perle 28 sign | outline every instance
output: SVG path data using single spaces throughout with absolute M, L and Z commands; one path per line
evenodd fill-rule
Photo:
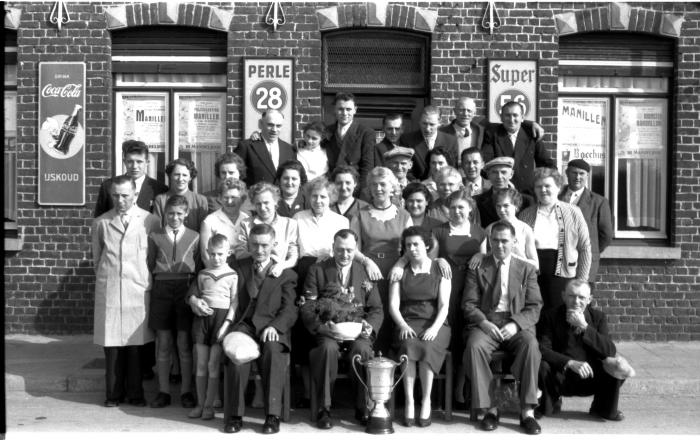
M 38 178 L 38 205 L 85 205 L 85 62 L 41 62 L 39 66 L 39 89 Z
M 488 69 L 489 122 L 500 122 L 500 110 L 503 105 L 511 101 L 519 102 L 525 108 L 524 119 L 536 121 L 537 99 L 537 62 L 533 60 L 514 60 L 490 59 Z
M 245 58 L 243 62 L 244 92 L 243 100 L 244 104 L 244 138 L 248 138 L 251 133 L 258 130 L 258 122 L 263 112 L 270 110 L 279 110 L 286 120 L 279 138 L 287 142 L 293 142 L 292 133 L 293 126 L 294 74 L 294 60 L 290 58 Z

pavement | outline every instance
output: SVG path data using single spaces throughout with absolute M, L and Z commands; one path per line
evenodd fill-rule
M 96 431 L 108 436 L 122 432 L 138 433 L 168 432 L 168 440 L 180 437 L 189 438 L 193 432 L 206 432 L 222 436 L 222 414 L 218 413 L 213 421 L 192 420 L 186 417 L 187 410 L 180 407 L 174 390 L 174 404 L 164 409 L 141 408 L 125 405 L 115 408 L 104 408 L 104 355 L 101 347 L 92 344 L 92 335 L 62 336 L 5 335 L 5 366 L 7 438 L 34 438 L 49 433 L 52 439 L 70 434 L 72 439 L 83 436 L 93 438 Z M 636 376 L 626 381 L 622 389 L 620 408 L 625 412 L 626 418 L 622 423 L 593 419 L 587 413 L 591 398 L 565 398 L 562 414 L 540 420 L 544 436 L 560 436 L 578 434 L 583 436 L 620 435 L 699 435 L 700 428 L 700 342 L 619 342 L 618 352 L 627 358 L 636 371 Z M 431 428 L 406 428 L 395 422 L 393 427 L 402 438 L 430 434 L 454 436 L 466 434 L 481 435 L 520 436 L 517 412 L 503 414 L 501 428 L 491 433 L 482 432 L 463 412 L 456 412 L 450 422 L 443 420 L 440 411 L 435 411 Z M 327 438 L 329 432 L 318 430 L 310 421 L 308 409 L 293 409 L 290 423 L 282 423 L 282 433 L 297 436 Z M 358 436 L 364 429 L 352 421 L 352 408 L 342 407 L 333 410 L 334 425 L 333 436 Z M 247 412 L 241 438 L 259 432 L 263 421 L 262 411 L 252 409 Z M 157 392 L 156 380 L 144 382 L 147 400 L 152 400 Z M 150 440 L 159 440 L 148 434 Z

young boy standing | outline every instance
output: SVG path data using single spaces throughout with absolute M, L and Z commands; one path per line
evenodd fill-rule
M 153 272 L 154 283 L 150 304 L 149 327 L 155 331 L 158 344 L 157 353 L 157 369 L 159 385 L 159 393 L 150 406 L 154 408 L 161 408 L 170 405 L 169 380 L 173 332 L 176 332 L 176 344 L 179 357 L 182 378 L 181 385 L 181 403 L 184 408 L 193 408 L 196 404 L 195 398 L 191 391 L 192 363 L 192 349 L 190 335 L 192 325 L 193 315 L 185 300 L 189 287 L 201 265 L 199 250 L 199 234 L 183 225 L 189 212 L 187 199 L 180 195 L 172 195 L 166 202 L 164 210 L 165 226 L 154 231 L 149 236 L 149 269 Z
M 199 272 L 196 283 L 196 296 L 206 304 L 205 310 L 210 313 L 205 316 L 195 316 L 192 328 L 192 335 L 195 345 L 197 363 L 196 370 L 196 386 L 198 405 L 188 414 L 190 418 L 201 418 L 205 420 L 210 420 L 214 418 L 213 404 L 219 387 L 219 378 L 222 349 L 221 342 L 234 318 L 235 311 L 238 304 L 236 292 L 237 292 L 238 277 L 236 272 L 228 266 L 227 259 L 231 253 L 231 246 L 226 236 L 222 234 L 214 234 L 207 244 L 208 261 L 209 267 Z

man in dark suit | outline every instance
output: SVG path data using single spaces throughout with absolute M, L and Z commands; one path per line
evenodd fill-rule
M 513 186 L 511 179 L 513 175 L 513 170 L 514 160 L 510 157 L 498 157 L 488 162 L 484 167 L 491 185 L 489 189 L 473 197 L 478 209 L 482 227 L 486 228 L 490 224 L 499 220 L 493 200 L 494 192 L 499 189 L 505 189 Z M 521 192 L 522 202 L 521 210 L 535 203 L 534 198 L 527 194 Z
M 238 304 L 235 315 L 237 321 L 230 326 L 231 331 L 244 332 L 259 344 L 261 354 L 257 360 L 264 390 L 264 407 L 266 416 L 262 432 L 268 434 L 279 432 L 279 420 L 282 409 L 282 395 L 288 368 L 291 345 L 290 339 L 291 329 L 297 318 L 297 309 L 295 305 L 297 276 L 292 270 L 286 269 L 277 277 L 273 277 L 269 272 L 272 265 L 271 254 L 275 241 L 275 231 L 270 225 L 258 224 L 251 229 L 248 241 L 248 248 L 252 257 L 241 260 L 236 269 L 238 273 Z M 224 431 L 228 433 L 238 432 L 242 427 L 242 419 L 245 409 L 244 393 L 247 385 L 252 361 L 238 366 L 228 361 L 225 368 Z M 195 314 L 202 315 L 204 308 L 201 298 L 190 296 L 189 302 Z
M 440 110 L 435 106 L 426 106 L 421 115 L 419 130 L 402 135 L 400 139 L 400 144 L 412 148 L 415 152 L 413 159 L 414 164 L 412 170 L 414 177 L 420 180 L 424 180 L 430 177 L 430 169 L 427 160 L 427 156 L 429 151 L 438 146 L 444 146 L 450 153 L 451 157 L 458 158 L 458 144 L 457 139 L 453 136 L 438 130 L 440 117 Z
M 541 140 L 535 140 L 526 130 L 521 127 L 523 120 L 523 107 L 519 102 L 510 101 L 501 108 L 501 119 L 502 123 L 486 131 L 482 148 L 484 160 L 487 162 L 496 157 L 512 157 L 514 161 L 514 172 L 512 181 L 516 189 L 522 192 L 532 192 L 534 183 L 534 167 L 550 167 L 555 164 L 547 155 Z
M 309 354 L 311 377 L 316 386 L 320 407 L 317 416 L 317 426 L 321 429 L 332 429 L 332 422 L 330 412 L 332 401 L 331 395 L 338 371 L 338 362 L 341 350 L 349 350 L 349 359 L 360 353 L 363 360 L 373 357 L 372 344 L 383 321 L 383 308 L 376 284 L 371 282 L 365 269 L 361 264 L 354 262 L 354 256 L 357 249 L 357 235 L 351 229 L 343 229 L 334 234 L 333 251 L 333 258 L 311 266 L 304 283 L 304 295 L 307 300 L 302 309 L 301 316 L 305 326 L 315 338 L 315 346 Z M 353 340 L 342 340 L 333 321 L 322 322 L 319 316 L 316 298 L 322 295 L 325 289 L 335 287 L 334 284 L 353 292 L 355 296 L 354 303 L 361 309 L 362 321 L 362 331 L 358 337 Z M 354 392 L 355 417 L 361 422 L 367 422 L 367 405 L 364 388 L 361 387 L 355 375 L 351 372 L 352 384 Z
M 278 166 L 289 160 L 296 159 L 296 150 L 289 144 L 278 138 L 284 123 L 283 114 L 276 110 L 269 110 L 264 113 L 259 121 L 260 135 L 261 139 L 256 140 L 250 139 L 240 141 L 235 152 L 243 161 L 246 167 L 245 183 L 250 186 L 262 181 L 274 183 Z
M 480 267 L 476 270 L 468 269 L 465 284 L 462 305 L 467 325 L 466 332 L 467 340 L 463 358 L 471 384 L 472 409 L 487 411 L 479 423 L 482 430 L 491 431 L 497 428 L 499 420 L 498 409 L 492 406 L 492 399 L 489 394 L 492 374 L 489 364 L 493 352 L 498 349 L 508 351 L 514 358 L 511 370 L 520 385 L 519 393 L 521 410 L 520 425 L 528 434 L 538 434 L 542 431 L 534 416 L 534 408 L 537 404 L 537 377 L 541 356 L 535 334 L 535 328 L 542 306 L 542 300 L 537 280 L 537 270 L 533 265 L 512 255 L 516 231 L 509 222 L 499 221 L 493 225 L 491 232 L 492 255 L 484 259 Z
M 354 167 L 360 175 L 360 186 L 364 186 L 367 174 L 373 168 L 374 160 L 374 147 L 376 143 L 376 136 L 374 130 L 361 124 L 353 119 L 357 111 L 356 98 L 352 93 L 338 93 L 335 98 L 334 103 L 336 122 L 327 127 L 327 133 L 328 137 L 324 144 L 325 148 L 331 152 L 337 159 L 336 165 L 349 165 Z
M 589 282 L 593 290 L 600 261 L 600 255 L 611 242 L 613 237 L 612 216 L 608 200 L 602 196 L 592 192 L 586 187 L 589 179 L 590 165 L 582 159 L 575 159 L 568 163 L 566 173 L 568 184 L 564 186 L 558 199 L 578 206 L 583 214 L 588 227 L 591 244 L 592 261 L 589 276 Z
M 382 121 L 385 136 L 382 140 L 374 146 L 374 160 L 372 168 L 379 166 L 385 166 L 384 155 L 387 151 L 391 150 L 398 146 L 401 146 L 399 140 L 403 132 L 403 118 L 401 114 L 395 113 L 385 115 Z
M 138 197 L 136 201 L 137 206 L 149 212 L 152 212 L 153 201 L 156 196 L 167 191 L 167 186 L 146 175 L 149 161 L 149 151 L 147 146 L 144 142 L 135 140 L 127 140 L 122 144 L 123 162 L 127 174 L 135 181 Z M 100 188 L 94 211 L 94 217 L 96 218 L 112 209 L 114 206 L 110 194 L 112 180 L 111 178 L 104 181 Z
M 539 382 L 543 392 L 537 415 L 551 415 L 560 411 L 562 403 L 561 396 L 584 396 L 595 395 L 589 411 L 591 415 L 609 420 L 620 421 L 624 419 L 623 413 L 618 410 L 619 390 L 625 380 L 618 379 L 607 373 L 603 367 L 603 360 L 616 356 L 616 348 L 608 332 L 606 318 L 603 312 L 590 307 L 591 297 L 590 287 L 585 281 L 573 279 L 562 293 L 564 304 L 544 313 L 538 325 L 538 334 L 542 356 L 539 373 Z
M 476 114 L 476 105 L 473 99 L 468 97 L 461 97 L 456 100 L 453 109 L 455 117 L 450 123 L 439 128 L 439 131 L 448 134 L 457 138 L 459 147 L 459 153 L 456 157 L 458 161 L 458 166 L 461 166 L 461 159 L 463 151 L 470 148 L 475 148 L 480 149 L 483 143 L 484 127 L 472 119 Z

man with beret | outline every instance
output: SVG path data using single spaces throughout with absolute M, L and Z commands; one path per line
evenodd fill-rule
M 569 162 L 566 171 L 568 184 L 563 187 L 562 191 L 559 195 L 559 199 L 578 206 L 583 214 L 589 230 L 592 258 L 589 280 L 593 289 L 600 261 L 600 255 L 611 242 L 613 237 L 612 217 L 609 203 L 606 198 L 590 191 L 586 186 L 589 180 L 590 166 L 584 159 L 576 159 Z
M 495 158 L 489 161 L 484 167 L 492 187 L 484 192 L 473 197 L 476 203 L 479 213 L 482 227 L 486 227 L 499 219 L 495 207 L 493 197 L 494 191 L 498 189 L 505 189 L 514 186 L 511 182 L 513 176 L 514 158 L 505 156 Z M 523 209 L 534 204 L 534 200 L 530 195 L 521 193 L 522 197 L 522 205 L 519 209 Z

